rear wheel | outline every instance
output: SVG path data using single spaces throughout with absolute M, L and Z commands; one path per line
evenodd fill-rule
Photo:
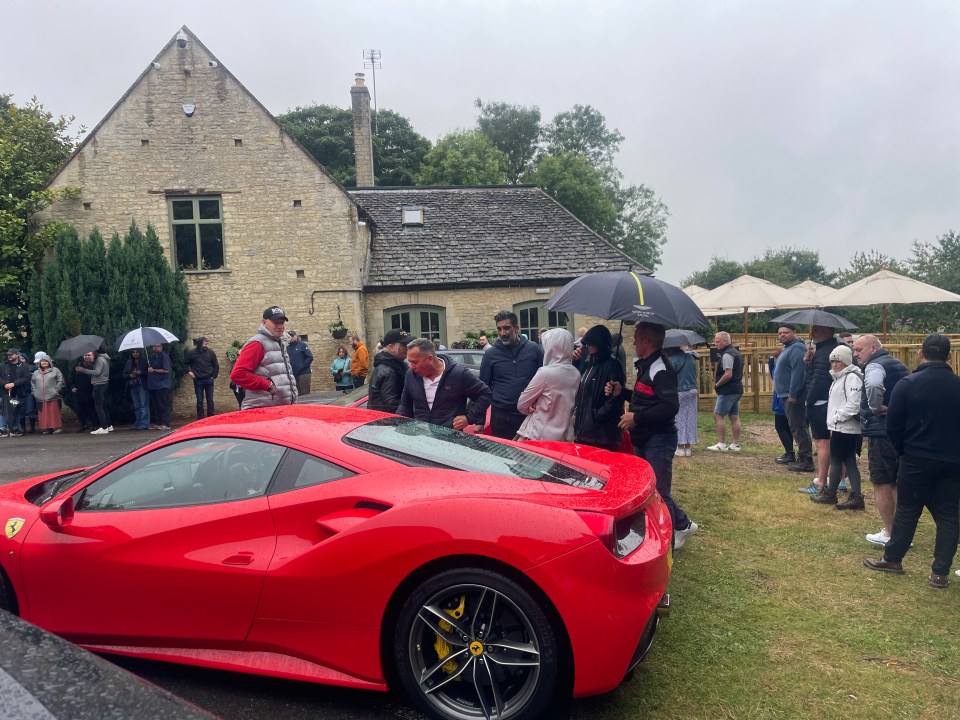
M 482 569 L 443 571 L 422 583 L 409 597 L 402 608 L 394 641 L 394 659 L 399 677 L 414 703 L 432 717 L 444 720 L 525 720 L 538 717 L 555 692 L 558 675 L 558 637 L 547 616 L 527 591 L 514 581 L 498 573 Z
M 17 615 L 18 610 L 15 596 L 11 585 L 4 571 L 0 568 L 0 609 Z

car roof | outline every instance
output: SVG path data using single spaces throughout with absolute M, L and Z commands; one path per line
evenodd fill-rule
M 306 444 L 317 439 L 338 440 L 355 428 L 373 420 L 384 417 L 392 417 L 390 413 L 348 407 L 313 404 L 295 404 L 283 406 L 251 409 L 218 415 L 191 423 L 173 434 L 183 438 L 194 435 L 228 434 L 255 435 L 260 439 L 285 444 L 291 441 L 300 441 Z

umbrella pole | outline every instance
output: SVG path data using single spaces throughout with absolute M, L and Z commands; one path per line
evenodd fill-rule
M 882 306 L 882 319 L 883 337 L 883 341 L 886 342 L 887 340 L 887 305 L 885 302 Z
M 743 316 L 744 338 L 744 347 L 748 344 L 749 339 L 748 330 L 748 307 L 743 307 Z

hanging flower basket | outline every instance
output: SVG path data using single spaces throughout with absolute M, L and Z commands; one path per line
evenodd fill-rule
M 339 320 L 332 323 L 328 326 L 329 331 L 334 339 L 342 339 L 348 335 L 348 328 Z

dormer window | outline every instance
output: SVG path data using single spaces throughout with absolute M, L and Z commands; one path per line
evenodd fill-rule
M 402 225 L 405 227 L 422 227 L 424 224 L 424 209 L 420 207 L 402 207 Z

